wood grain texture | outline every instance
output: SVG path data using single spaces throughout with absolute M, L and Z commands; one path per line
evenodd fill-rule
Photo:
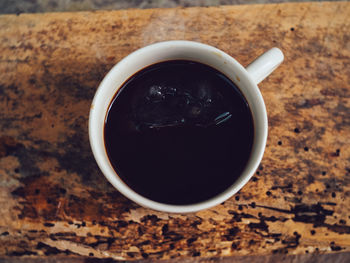
M 342 2 L 232 6 L 205 8 L 140 10 L 0 16 L 0 256 L 5 258 L 13 256 L 48 257 L 52 255 L 66 257 L 82 256 L 123 260 L 181 259 L 251 255 L 296 254 L 319 254 L 350 251 L 350 3 Z M 110 185 L 98 169 L 89 147 L 87 125 L 90 104 L 99 82 L 112 66 L 129 53 L 147 44 L 169 39 L 184 39 L 198 41 L 219 47 L 245 65 L 273 45 L 284 50 L 286 60 L 270 77 L 259 85 L 266 103 L 269 121 L 269 137 L 264 158 L 255 176 L 239 193 L 221 205 L 211 209 L 192 214 L 178 215 L 156 212 L 139 206 L 125 198 Z

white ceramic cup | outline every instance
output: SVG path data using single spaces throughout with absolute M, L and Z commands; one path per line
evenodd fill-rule
M 245 68 L 229 55 L 214 47 L 196 42 L 186 41 L 167 41 L 150 45 L 135 51 L 123 59 L 110 70 L 99 86 L 92 103 L 89 118 L 89 137 L 92 151 L 99 167 L 110 183 L 125 196 L 142 206 L 165 212 L 184 213 L 193 212 L 212 207 L 221 203 L 229 198 L 241 189 L 253 175 L 262 159 L 266 144 L 268 128 L 267 115 L 265 105 L 257 84 L 265 78 L 276 68 L 280 65 L 284 58 L 283 53 L 277 48 L 273 48 L 263 54 Z M 113 168 L 107 155 L 104 143 L 104 124 L 109 105 L 113 97 L 126 80 L 140 70 L 150 65 L 169 60 L 190 60 L 209 65 L 217 69 L 233 81 L 239 88 L 248 102 L 253 116 L 254 126 L 254 141 L 250 158 L 245 168 L 238 179 L 226 190 L 218 195 L 200 203 L 184 205 L 171 205 L 154 201 L 144 197 L 136 192 L 123 182 Z

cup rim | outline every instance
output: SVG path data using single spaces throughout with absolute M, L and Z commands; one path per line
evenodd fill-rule
M 176 213 L 187 213 L 194 212 L 213 207 L 225 201 L 239 191 L 249 180 L 253 175 L 258 167 L 262 159 L 266 145 L 268 125 L 266 108 L 262 96 L 258 87 L 244 67 L 233 58 L 221 50 L 211 46 L 197 42 L 182 40 L 174 40 L 155 43 L 141 48 L 131 53 L 115 65 L 114 65 L 101 82 L 94 96 L 90 110 L 89 119 L 89 139 L 91 148 L 96 161 L 103 174 L 112 185 L 121 193 L 128 198 L 141 206 L 150 208 L 158 211 Z M 118 68 L 126 66 L 129 60 L 134 57 L 139 57 L 144 52 L 149 52 L 153 50 L 162 48 L 164 49 L 174 47 L 173 45 L 185 47 L 195 47 L 212 52 L 216 52 L 225 58 L 226 61 L 235 67 L 236 75 L 246 78 L 251 88 L 255 90 L 256 98 L 261 105 L 259 114 L 263 119 L 263 130 L 259 130 L 260 136 L 260 147 L 256 150 L 257 154 L 254 162 L 249 170 L 248 174 L 237 183 L 237 180 L 223 192 L 204 201 L 192 204 L 178 205 L 167 204 L 154 201 L 139 194 L 124 183 L 113 168 L 110 162 L 104 144 L 104 140 L 102 140 L 102 150 L 101 143 L 98 143 L 96 138 L 96 130 L 95 123 L 101 116 L 96 113 L 96 106 L 103 90 L 109 88 L 109 84 L 112 80 L 113 75 L 118 74 Z M 254 135 L 254 145 L 255 143 L 256 135 Z M 104 112 L 104 119 L 107 112 Z M 109 98 L 110 102 L 113 98 Z

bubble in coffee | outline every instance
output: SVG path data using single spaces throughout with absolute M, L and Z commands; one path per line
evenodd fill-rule
M 250 157 L 254 138 L 254 128 L 252 114 L 247 101 L 237 86 L 226 76 L 217 70 L 207 65 L 192 61 L 180 60 L 172 60 L 159 63 L 146 67 L 129 78 L 120 88 L 111 102 L 105 121 L 104 134 L 105 148 L 111 164 L 120 178 L 133 190 L 143 196 L 157 202 L 176 205 L 192 204 L 207 200 L 214 197 L 229 188 L 238 178 L 244 169 Z

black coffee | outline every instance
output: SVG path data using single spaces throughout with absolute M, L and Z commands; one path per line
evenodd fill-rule
M 106 118 L 104 133 L 105 145 L 110 162 L 122 180 L 136 192 L 152 200 L 169 204 L 191 204 L 210 199 L 225 190 L 234 183 L 245 167 L 250 156 L 254 137 L 254 129 L 251 111 L 244 96 L 231 80 L 215 69 L 206 65 L 196 62 L 180 60 L 173 60 L 152 65 L 138 72 L 125 82 L 112 101 Z

